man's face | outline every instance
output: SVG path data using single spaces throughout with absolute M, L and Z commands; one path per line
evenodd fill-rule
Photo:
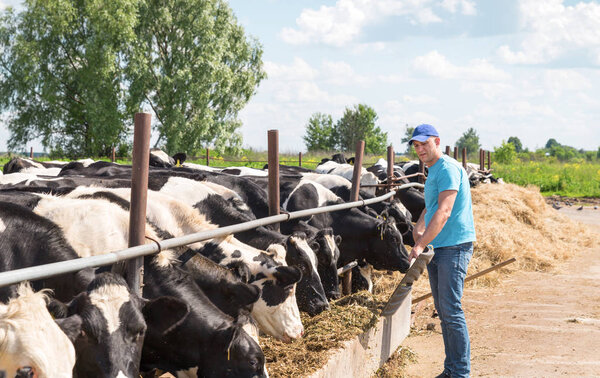
M 437 137 L 430 137 L 424 142 L 414 140 L 412 144 L 418 156 L 421 161 L 428 166 L 431 166 L 439 158 L 438 147 L 441 140 Z

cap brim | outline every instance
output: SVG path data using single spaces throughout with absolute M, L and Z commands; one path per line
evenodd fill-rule
M 420 135 L 412 138 L 411 139 L 409 142 L 409 145 L 412 145 L 413 141 L 415 141 L 415 140 L 420 142 L 424 142 L 428 140 L 431 136 L 427 135 Z

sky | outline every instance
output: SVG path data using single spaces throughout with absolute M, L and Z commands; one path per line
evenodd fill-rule
M 303 137 L 308 119 L 316 112 L 331 114 L 335 123 L 346 109 L 360 103 L 371 106 L 378 115 L 377 125 L 388 134 L 388 139 L 397 151 L 407 148 L 400 143 L 406 127 L 426 123 L 434 125 L 441 135 L 442 145 L 452 145 L 469 127 L 477 130 L 483 149 L 493 149 L 511 136 L 517 136 L 528 149 L 542 148 L 549 138 L 555 138 L 559 143 L 594 151 L 600 146 L 600 2 L 580 0 L 320 0 L 227 0 L 249 37 L 257 39 L 263 48 L 263 64 L 269 78 L 262 81 L 255 94 L 240 114 L 244 146 L 264 150 L 267 145 L 267 130 L 278 129 L 280 150 L 284 152 L 305 151 Z M 5 149 L 6 129 L 0 125 L 0 150 Z M 11 4 L 11 0 L 1 0 L 4 5 Z

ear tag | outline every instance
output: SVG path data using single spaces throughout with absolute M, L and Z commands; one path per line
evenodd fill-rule
M 176 162 L 176 167 L 180 167 L 181 165 L 180 166 L 180 161 L 178 158 Z

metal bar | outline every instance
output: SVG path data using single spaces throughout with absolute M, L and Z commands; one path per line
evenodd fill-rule
M 467 168 L 467 160 L 466 155 L 467 157 L 467 152 L 466 147 L 463 147 L 462 152 L 462 164 L 464 169 L 466 170 Z
M 210 161 L 209 152 L 210 150 L 207 146 L 206 151 L 206 166 L 209 166 Z
M 149 149 L 151 130 L 151 113 L 136 113 L 134 117 L 134 140 L 132 157 L 131 191 L 130 206 L 129 229 L 129 236 L 128 247 L 134 247 L 145 243 L 147 195 L 149 166 Z M 143 259 L 140 257 L 129 261 L 127 265 L 126 278 L 130 289 L 137 291 L 141 294 L 143 279 Z
M 491 160 L 491 155 L 489 149 L 487 152 L 487 167 L 488 171 L 490 170 Z
M 479 168 L 480 170 L 484 170 L 484 159 L 485 161 L 484 154 L 484 150 L 480 148 L 479 153 Z
M 387 147 L 387 164 L 388 162 L 387 171 L 387 191 L 389 192 L 391 189 L 393 179 L 394 175 L 394 151 L 392 146 L 391 145 Z
M 458 147 L 456 146 L 455 145 L 453 155 L 454 159 L 458 161 Z
M 33 147 L 30 147 L 30 158 L 33 159 Z
M 278 130 L 268 130 L 268 193 L 269 215 L 271 216 L 280 214 L 280 197 L 279 174 L 279 151 Z M 279 226 L 278 224 L 273 227 L 279 232 Z
M 411 174 L 403 176 L 397 177 L 395 177 L 391 180 L 395 181 L 398 181 L 404 179 L 418 176 L 423 175 L 424 177 L 424 173 L 422 173 L 418 172 L 418 173 Z
M 363 158 L 365 143 L 362 139 L 356 142 L 355 153 L 355 157 L 351 190 L 349 201 L 357 201 L 359 196 L 361 175 L 362 173 L 362 168 Z M 348 270 L 342 277 L 342 294 L 347 295 L 351 294 L 352 290 L 352 271 Z
M 370 199 L 298 211 L 264 218 L 220 228 L 163 240 L 156 243 L 147 244 L 101 255 L 75 259 L 9 271 L 0 273 L 0 288 L 5 286 L 28 280 L 36 280 L 78 271 L 83 269 L 108 265 L 134 258 L 153 254 L 159 251 L 158 244 L 162 250 L 174 248 L 201 241 L 216 238 L 249 230 L 258 227 L 323 213 L 343 210 L 355 207 L 363 206 L 383 201 L 394 196 L 397 192 L 393 191 L 384 195 Z
M 116 160 L 116 151 L 114 145 L 112 148 L 111 162 L 113 162 L 113 164 Z
M 481 276 L 505 266 L 516 261 L 516 257 L 515 259 L 514 257 L 510 259 L 479 272 L 474 274 L 470 276 L 465 278 L 465 283 L 471 280 L 481 277 Z M 412 301 L 412 304 L 415 304 L 424 300 L 432 296 L 432 292 L 429 293 L 421 296 L 417 298 Z
M 445 152 L 446 155 L 450 156 L 450 146 L 448 145 L 446 145 Z
M 422 184 L 423 184 L 425 180 L 424 181 L 425 176 L 424 172 L 425 172 L 424 168 L 425 168 L 423 161 L 419 160 L 419 172 L 420 174 L 418 178 L 418 182 Z
M 410 183 L 404 184 L 396 183 L 392 183 L 391 186 L 395 186 L 399 187 L 396 190 L 399 188 L 411 187 L 412 186 L 423 189 L 424 188 L 424 184 L 418 183 Z M 387 184 L 370 184 L 368 185 L 361 185 L 361 188 L 367 188 L 371 187 L 380 188 L 386 187 L 389 185 Z
M 337 272 L 338 276 L 343 274 L 350 270 L 359 264 L 358 263 L 357 261 L 353 261 L 349 263 L 342 267 L 337 269 Z
M 299 167 L 302 167 L 302 152 L 299 152 Z

